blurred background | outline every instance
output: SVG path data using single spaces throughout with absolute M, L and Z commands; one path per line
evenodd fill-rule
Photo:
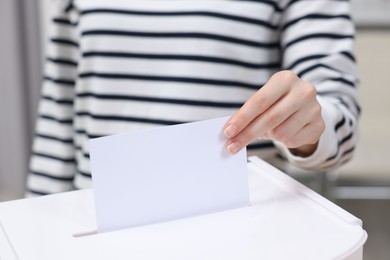
M 390 259 L 390 106 L 390 0 L 352 0 L 353 16 L 357 26 L 356 45 L 356 53 L 361 77 L 360 96 L 363 111 L 360 124 L 361 128 L 360 141 L 353 160 L 336 172 L 320 174 L 315 176 L 311 174 L 295 174 L 297 179 L 363 220 L 364 228 L 368 233 L 369 238 L 364 248 L 364 260 Z M 18 199 L 23 197 L 29 155 L 41 84 L 45 47 L 50 0 L 0 0 L 0 7 L 0 119 L 0 201 Z

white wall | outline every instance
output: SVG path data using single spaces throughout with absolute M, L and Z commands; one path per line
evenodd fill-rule
M 0 62 L 0 79 L 1 89 L 0 112 L 0 196 L 7 198 L 12 198 L 21 194 L 21 187 L 20 183 L 24 183 L 24 177 L 26 172 L 27 148 L 27 140 L 24 131 L 27 125 L 23 120 L 26 109 L 24 104 L 19 103 L 23 95 L 22 91 L 23 79 L 20 74 L 23 73 L 21 61 L 22 57 L 18 47 L 15 43 L 21 41 L 20 35 L 14 31 L 9 31 L 7 27 L 1 25 L 0 30 L 0 35 L 6 35 L 9 37 L 2 37 L 0 44 L 0 56 L 3 62 Z M 16 28 L 20 28 L 20 23 L 16 18 L 17 6 L 13 0 L 9 0 L 0 2 L 0 25 L 12 23 Z
M 0 0 L 0 35 L 5 36 L 1 38 L 0 45 L 0 87 L 1 91 L 0 100 L 0 200 L 18 198 L 22 196 L 24 192 L 24 186 L 27 170 L 27 163 L 30 152 L 33 124 L 36 113 L 39 90 L 41 83 L 42 75 L 40 63 L 39 27 L 37 24 L 37 4 L 36 0 Z
M 38 0 L 39 4 L 39 14 L 40 18 L 41 34 L 41 44 L 43 51 L 48 41 L 48 26 L 50 19 L 50 2 L 52 2 L 52 0 Z M 44 52 L 41 53 L 43 53 L 42 58 L 43 60 L 44 58 Z
M 351 0 L 354 19 L 357 24 L 361 26 L 373 25 L 378 26 L 389 26 L 390 22 L 390 0 L 369 0 L 371 1 L 363 0 Z

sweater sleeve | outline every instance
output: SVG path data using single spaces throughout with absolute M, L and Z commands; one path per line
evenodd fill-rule
M 354 27 L 350 15 L 350 6 L 349 1 L 321 0 L 291 0 L 285 5 L 281 26 L 281 47 L 283 51 L 282 67 L 293 71 L 302 79 L 313 84 L 317 90 L 317 98 L 322 107 L 322 115 L 325 122 L 325 130 L 321 137 L 316 151 L 310 156 L 305 158 L 293 155 L 282 143 L 275 143 L 283 154 L 292 164 L 301 168 L 312 170 L 331 170 L 351 159 L 358 137 L 358 121 L 360 110 L 357 92 L 357 70 L 353 51 L 354 45 Z
M 74 133 L 73 126 L 73 117 L 74 111 L 73 106 L 75 93 L 74 89 L 77 76 L 77 68 L 79 53 L 77 31 L 77 23 L 74 19 L 74 11 L 70 2 L 57 0 L 52 2 L 52 18 L 49 27 L 49 39 L 46 50 L 45 73 L 42 88 L 37 121 L 30 162 L 30 170 L 27 181 L 27 196 L 38 195 L 67 191 L 72 189 L 75 170 L 75 156 L 73 140 Z

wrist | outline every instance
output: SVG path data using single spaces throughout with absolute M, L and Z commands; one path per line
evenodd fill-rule
M 290 151 L 293 155 L 303 157 L 308 157 L 313 154 L 316 150 L 318 146 L 318 142 L 314 143 L 316 144 L 309 144 L 305 145 L 295 148 L 289 148 Z

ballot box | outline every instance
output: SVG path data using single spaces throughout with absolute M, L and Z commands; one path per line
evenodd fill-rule
M 362 228 L 362 222 L 357 218 L 258 158 L 252 156 L 248 163 L 251 206 L 170 221 L 97 234 L 93 193 L 90 189 L 34 198 L 0 203 L 0 259 L 4 260 L 101 259 L 160 259 L 179 260 L 253 259 L 362 259 L 362 253 L 367 234 Z

